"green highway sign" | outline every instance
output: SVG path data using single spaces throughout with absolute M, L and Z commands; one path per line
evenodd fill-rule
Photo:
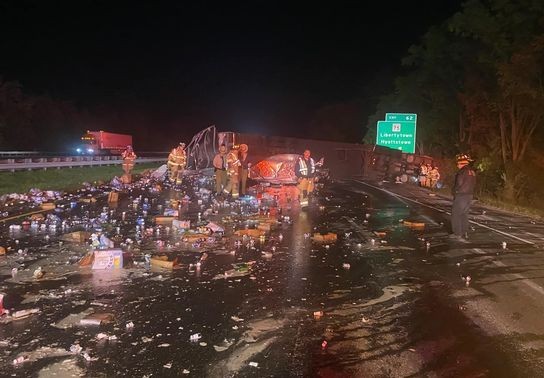
M 415 153 L 416 122 L 412 121 L 378 121 L 377 125 L 376 144 L 382 146 L 401 150 L 406 153 Z
M 385 121 L 409 122 L 412 122 L 416 123 L 417 121 L 417 114 L 401 113 L 386 113 Z

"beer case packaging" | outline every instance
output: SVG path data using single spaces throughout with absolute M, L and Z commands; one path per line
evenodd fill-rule
M 121 269 L 123 266 L 123 253 L 121 249 L 110 249 L 108 250 L 100 250 L 94 252 L 94 259 L 92 267 L 93 270 L 106 270 Z
M 157 225 L 172 225 L 175 218 L 173 217 L 175 216 L 156 216 L 154 220 Z
M 119 198 L 119 193 L 113 191 L 108 194 L 108 203 L 114 203 L 118 202 Z
M 41 209 L 44 210 L 52 210 L 56 208 L 56 205 L 54 203 L 50 202 L 46 202 L 41 204 Z

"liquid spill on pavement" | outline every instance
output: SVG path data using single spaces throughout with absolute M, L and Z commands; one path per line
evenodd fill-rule
M 128 375 L 133 376 L 273 376 L 368 377 L 425 375 L 434 376 L 481 376 L 510 373 L 512 368 L 497 344 L 470 323 L 455 303 L 447 301 L 450 286 L 435 282 L 442 269 L 421 261 L 432 259 L 423 234 L 404 226 L 402 220 L 430 217 L 382 193 L 366 191 L 351 183 L 330 183 L 323 188 L 306 211 L 297 208 L 295 187 L 261 188 L 257 197 L 232 202 L 215 200 L 206 189 L 212 187 L 211 179 L 201 176 L 187 177 L 182 190 L 159 189 L 152 183 L 137 185 L 126 192 L 117 207 L 106 207 L 103 189 L 92 193 L 97 203 L 80 203 L 56 214 L 58 227 L 21 230 L 4 225 L 0 242 L 12 249 L 0 263 L 5 308 L 38 308 L 40 313 L 2 325 L 0 332 L 2 373 L 17 376 L 85 375 L 90 376 Z M 125 268 L 106 272 L 80 268 L 78 262 L 86 253 L 90 243 L 62 243 L 60 235 L 82 229 L 90 231 L 101 230 L 128 253 Z M 153 223 L 153 216 L 162 215 L 172 200 L 182 202 L 185 195 L 191 200 L 180 206 L 180 219 L 189 220 L 196 228 L 211 221 L 224 227 L 224 235 L 184 243 L 181 233 Z M 232 231 L 256 228 L 256 224 L 247 220 L 257 217 L 276 218 L 281 222 L 261 237 L 235 237 Z M 178 270 L 152 269 L 145 255 L 165 255 L 169 261 L 179 260 Z M 111 313 L 111 321 L 94 326 L 81 326 L 81 320 Z M 438 238 L 445 233 L 441 224 L 427 221 L 426 233 Z M 337 233 L 337 242 L 312 242 L 314 233 Z M 32 276 L 39 266 L 47 273 L 41 280 Z M 200 262 L 204 252 L 210 255 Z M 13 267 L 19 271 L 12 277 Z

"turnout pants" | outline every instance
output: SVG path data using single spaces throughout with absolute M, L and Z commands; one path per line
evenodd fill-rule
M 458 194 L 454 196 L 451 219 L 452 230 L 455 235 L 464 237 L 468 233 L 469 225 L 468 216 L 473 197 L 473 194 Z
M 240 182 L 240 194 L 242 195 L 246 195 L 246 191 L 247 181 L 248 177 L 249 169 L 240 168 L 239 174 Z
M 182 173 L 183 171 L 181 165 L 176 163 L 168 162 L 167 167 L 168 165 L 169 171 L 169 175 L 170 181 L 177 184 L 181 184 L 182 180 Z
M 224 188 L 226 188 L 227 184 L 227 172 L 226 170 L 222 170 L 216 169 L 215 173 L 216 185 L 216 194 L 220 194 L 222 193 Z
M 122 165 L 123 170 L 125 174 L 130 175 L 134 167 L 134 161 L 132 160 L 125 160 Z
M 229 193 L 231 194 L 233 198 L 238 198 L 239 196 L 239 176 L 237 175 L 232 175 L 228 177 L 228 182 L 224 190 L 224 192 L 228 194 Z
M 308 198 L 309 194 L 313 192 L 314 188 L 314 179 L 312 178 L 300 178 L 297 187 L 299 191 L 299 199 L 301 206 L 307 206 L 308 204 Z

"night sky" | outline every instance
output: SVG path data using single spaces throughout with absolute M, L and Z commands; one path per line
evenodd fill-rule
M 228 2 L 104 1 L 77 0 L 69 2 L 47 1 L 0 1 L 0 39 L 1 43 L 0 74 L 6 79 L 19 80 L 28 93 L 47 93 L 104 117 L 104 124 L 95 128 L 152 136 L 158 142 L 158 135 L 186 138 L 212 123 L 220 129 L 304 137 L 312 135 L 312 129 L 324 119 L 345 118 L 343 125 L 350 124 L 347 138 L 358 141 L 362 138 L 367 115 L 373 114 L 377 98 L 391 89 L 392 79 L 401 72 L 400 61 L 407 51 L 431 25 L 439 24 L 460 9 L 459 1 L 446 0 L 432 1 L 326 2 L 268 1 Z

